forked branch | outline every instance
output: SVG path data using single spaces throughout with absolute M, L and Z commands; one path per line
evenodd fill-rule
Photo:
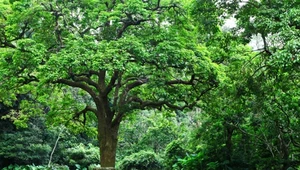
M 79 116 L 82 115 L 83 115 L 83 123 L 85 126 L 86 120 L 86 113 L 88 112 L 92 112 L 96 114 L 97 116 L 97 110 L 96 109 L 91 107 L 92 106 L 86 106 L 84 109 L 76 113 L 75 114 L 73 118 L 75 119 L 79 119 Z

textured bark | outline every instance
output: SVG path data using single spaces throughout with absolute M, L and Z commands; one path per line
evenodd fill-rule
M 110 168 L 115 168 L 116 152 L 118 139 L 117 136 L 118 136 L 119 124 L 117 124 L 113 126 L 112 125 L 110 122 L 99 121 L 98 130 L 98 138 L 100 146 L 100 160 L 101 168 L 106 168 L 112 169 Z

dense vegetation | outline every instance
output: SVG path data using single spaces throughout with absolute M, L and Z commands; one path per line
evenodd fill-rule
M 0 168 L 11 169 L 89 169 L 104 167 L 122 169 L 255 169 L 300 169 L 300 128 L 299 124 L 300 98 L 300 4 L 297 0 L 281 1 L 274 0 L 244 1 L 187 0 L 183 1 L 169 0 L 69 0 L 40 1 L 28 0 L 0 0 Z M 236 27 L 225 27 L 228 21 L 236 20 Z

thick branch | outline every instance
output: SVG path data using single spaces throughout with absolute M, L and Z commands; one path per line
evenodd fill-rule
M 215 87 L 216 86 L 212 85 L 201 91 L 201 92 L 193 102 L 191 103 L 182 99 L 180 99 L 177 101 L 185 104 L 181 106 L 173 104 L 170 102 L 165 100 L 161 101 L 153 100 L 143 100 L 137 96 L 129 97 L 129 98 L 126 102 L 126 99 L 128 92 L 132 89 L 148 82 L 148 78 L 143 78 L 145 79 L 140 79 L 126 86 L 121 96 L 121 98 L 119 102 L 119 106 L 123 106 L 127 104 L 131 105 L 131 109 L 140 109 L 142 110 L 150 107 L 151 108 L 156 108 L 160 109 L 164 106 L 174 110 L 183 110 L 186 108 L 192 109 L 197 103 L 201 98 L 203 95 L 207 93 Z M 113 123 L 117 123 L 121 121 L 125 113 L 126 112 L 121 112 L 123 113 L 118 113 L 118 114 L 114 120 Z M 190 79 L 193 81 L 194 77 Z M 138 104 L 132 104 L 132 102 Z
M 126 90 L 129 91 L 134 88 L 138 86 L 142 85 L 148 82 L 150 80 L 147 78 L 141 78 L 131 83 L 126 86 Z
M 136 21 L 128 19 L 123 21 L 124 23 L 123 27 L 118 31 L 117 36 L 118 39 L 121 38 L 126 29 L 130 26 L 135 25 L 140 25 L 142 22 L 149 21 L 148 19 L 144 19 L 134 20 Z
M 24 25 L 21 29 L 21 31 L 17 37 L 9 41 L 11 42 L 22 39 L 22 37 L 23 39 L 26 32 L 27 31 L 29 31 L 26 29 L 30 29 L 28 27 L 28 21 L 26 21 L 25 20 Z
M 106 72 L 105 70 L 99 70 L 101 71 L 97 72 L 98 78 L 98 84 L 100 85 L 101 91 L 102 93 L 104 91 L 106 86 L 105 82 Z
M 130 81 L 137 80 L 139 78 L 137 77 L 130 77 L 126 79 L 125 79 L 123 83 L 121 84 L 124 85 L 126 84 Z
M 74 118 L 79 118 L 80 115 L 83 115 L 84 119 L 83 122 L 84 126 L 86 122 L 86 113 L 90 111 L 91 112 L 95 113 L 97 116 L 97 110 L 96 109 L 91 107 L 92 106 L 86 106 L 84 109 L 78 112 L 74 115 Z
M 120 106 L 124 104 L 125 104 L 127 95 L 129 92 L 131 90 L 136 87 L 140 86 L 148 82 L 150 80 L 147 78 L 139 78 L 139 79 L 129 84 L 127 84 L 121 95 L 119 102 L 119 106 Z
M 97 114 L 97 110 L 94 108 L 90 106 L 87 106 L 84 108 L 85 109 L 81 111 L 81 113 L 85 113 L 89 111 L 94 113 Z
M 53 83 L 58 83 L 67 85 L 72 87 L 76 87 L 81 89 L 85 91 L 90 94 L 93 99 L 95 102 L 96 104 L 99 99 L 96 94 L 93 90 L 92 88 L 91 88 L 86 84 L 82 82 L 77 82 L 65 79 L 60 79 L 58 80 L 57 80 Z
M 115 85 L 115 83 L 120 73 L 120 71 L 116 70 L 115 70 L 111 78 L 109 83 L 105 89 L 104 93 L 102 94 L 105 96 L 109 94 Z
M 74 80 L 77 81 L 81 81 L 86 83 L 94 87 L 100 92 L 101 91 L 101 87 L 98 85 L 100 84 L 98 84 L 89 78 L 84 76 L 79 76 L 81 77 L 74 77 Z
M 160 108 L 165 105 L 166 106 L 171 109 L 178 110 L 182 110 L 186 108 L 188 108 L 192 109 L 202 97 L 203 95 L 207 93 L 214 88 L 214 86 L 210 86 L 203 90 L 201 92 L 195 99 L 192 103 L 189 103 L 189 102 L 182 99 L 180 100 L 181 99 L 177 100 L 186 103 L 182 106 L 180 106 L 173 104 L 172 105 L 169 101 L 163 100 L 165 101 L 144 101 L 138 97 L 136 96 L 130 98 L 127 102 L 136 102 L 140 104 L 141 105 L 137 108 L 140 109 L 144 109 L 147 107 Z
M 6 41 L 2 43 L 0 47 L 5 47 L 16 48 L 16 46 L 9 42 Z

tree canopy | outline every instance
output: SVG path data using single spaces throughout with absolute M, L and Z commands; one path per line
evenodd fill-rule
M 34 128 L 32 124 L 33 118 L 46 116 L 46 124 L 36 126 L 52 126 L 61 124 L 78 133 L 84 132 L 90 136 L 97 136 L 100 149 L 100 163 L 102 167 L 114 168 L 116 160 L 120 169 L 140 168 L 167 169 L 278 169 L 299 168 L 299 109 L 300 93 L 299 89 L 300 3 L 296 0 L 285 1 L 267 0 L 258 1 L 190 0 L 183 1 L 171 0 L 74 0 L 70 1 L 0 0 L 0 108 L 2 117 L 13 121 L 19 127 L 27 127 L 32 130 L 25 133 L 37 132 L 43 137 L 42 132 Z M 87 153 L 92 154 L 95 148 L 91 145 L 78 144 L 78 152 L 71 150 L 64 152 L 58 147 L 59 155 L 68 155 L 78 161 Z M 50 150 L 49 145 L 38 142 L 29 151 L 39 149 L 41 157 L 46 157 Z M 14 136 L 4 130 L 0 135 L 9 141 L 19 137 L 19 132 Z M 221 28 L 228 19 L 237 21 L 234 28 Z M 254 49 L 249 46 L 256 36 L 258 43 Z M 3 154 L 15 160 L 16 154 Z M 18 146 L 1 149 L 9 151 L 19 147 Z M 29 140 L 28 136 L 24 135 L 24 140 Z M 35 156 L 29 158 L 36 162 Z M 73 161 L 67 165 L 75 166 Z M 87 162 L 83 161 L 82 165 L 87 166 Z
M 63 120 L 69 120 L 74 117 L 78 117 L 84 123 L 95 115 L 98 121 L 98 137 L 100 144 L 102 166 L 114 167 L 118 128 L 122 118 L 133 111 L 151 108 L 181 110 L 194 107 L 203 95 L 218 85 L 217 67 L 209 58 L 206 48 L 197 43 L 197 31 L 191 21 L 188 13 L 180 2 L 172 1 L 141 1 L 137 0 L 119 1 L 40 1 L 40 2 L 25 0 L 16 2 L 3 1 L 1 13 L 1 63 L 0 78 L 5 81 L 1 83 L 1 96 L 8 100 L 14 94 L 28 94 L 35 102 L 28 101 L 22 105 L 27 110 L 26 114 L 38 112 L 29 108 L 31 104 L 35 104 L 34 110 L 46 105 L 49 109 L 48 115 Z M 86 100 L 75 99 L 73 88 L 76 94 L 85 96 Z

